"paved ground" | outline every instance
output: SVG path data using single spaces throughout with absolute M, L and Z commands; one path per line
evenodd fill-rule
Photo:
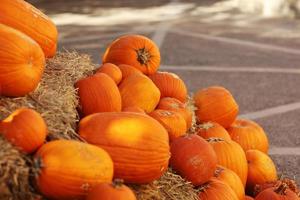
M 134 0 L 94 1 L 88 0 L 78 1 L 56 2 L 35 4 L 39 7 L 44 9 L 54 20 L 57 24 L 60 32 L 59 48 L 73 49 L 90 54 L 96 63 L 101 63 L 101 56 L 106 47 L 114 38 L 127 33 L 136 33 L 145 35 L 153 39 L 161 47 L 162 61 L 162 70 L 174 71 L 185 80 L 191 92 L 195 92 L 197 89 L 212 85 L 223 85 L 233 93 L 240 106 L 240 112 L 242 117 L 253 119 L 262 125 L 268 134 L 272 145 L 270 153 L 277 163 L 280 172 L 296 178 L 300 184 L 300 64 L 300 21 L 288 19 L 265 19 L 241 14 L 226 3 L 217 4 L 212 0 L 180 0 L 176 1 L 160 0 L 144 1 Z

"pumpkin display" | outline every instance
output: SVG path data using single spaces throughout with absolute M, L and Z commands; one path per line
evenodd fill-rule
M 56 140 L 47 143 L 40 148 L 36 153 L 34 161 L 37 173 L 36 176 L 36 184 L 40 192 L 46 197 L 50 199 L 84 199 L 87 194 L 92 188 L 98 184 L 112 181 L 113 173 L 113 163 L 108 153 L 99 147 L 81 142 L 70 140 Z
M 132 106 L 130 107 L 126 107 L 121 110 L 124 112 L 132 112 L 137 113 L 146 114 L 144 110 L 136 106 Z
M 142 72 L 135 68 L 129 65 L 124 64 L 120 64 L 119 66 L 118 64 L 118 68 L 121 70 L 122 76 L 122 80 L 125 79 L 130 76 L 134 74 L 142 74 Z
M 79 133 L 82 138 L 88 142 L 103 148 L 110 154 L 114 163 L 115 174 L 114 175 L 115 178 L 124 179 L 125 182 L 132 183 L 148 183 L 160 177 L 168 167 L 168 162 L 170 157 L 168 133 L 162 125 L 151 117 L 137 113 L 124 112 L 116 113 L 97 113 L 86 117 L 81 120 L 79 124 Z
M 294 192 L 289 189 L 287 184 L 283 183 L 279 185 L 278 186 L 266 189 L 259 193 L 255 198 L 255 200 L 299 200 L 299 198 Z
M 255 199 L 249 196 L 245 196 L 245 200 L 253 200 Z
M 41 115 L 35 111 L 31 109 L 25 108 L 20 108 L 12 113 L 5 119 L 0 122 L 0 135 L 3 135 L 6 139 L 17 147 L 22 151 L 27 153 L 31 153 L 33 152 L 44 143 L 47 133 L 47 127 L 45 122 Z
M 216 153 L 218 160 L 218 164 L 227 168 L 231 170 L 237 174 L 240 178 L 245 187 L 246 183 L 248 173 L 248 169 L 246 157 L 245 153 L 238 143 L 235 142 L 231 140 L 226 140 L 219 138 L 210 138 L 206 140 L 212 145 L 212 146 Z
M 144 36 L 138 35 L 126 35 L 119 38 L 112 42 L 106 50 L 102 59 L 103 63 L 108 63 L 106 62 L 112 63 L 118 65 L 122 64 L 126 64 L 132 66 L 136 68 L 142 72 L 147 75 L 152 74 L 156 72 L 160 64 L 160 53 L 158 48 L 153 41 L 148 38 Z
M 100 112 L 117 112 L 121 111 L 122 104 L 121 97 L 120 93 L 116 84 L 107 74 L 102 73 L 98 73 L 91 76 L 77 81 L 75 85 L 78 90 L 79 99 L 80 103 L 80 109 L 84 116 L 95 113 Z
M 225 128 L 227 128 L 232 124 L 236 118 L 239 110 L 239 108 L 235 100 L 231 94 L 228 90 L 222 87 L 216 86 L 212 86 L 214 87 L 209 87 L 202 90 L 197 91 L 194 96 L 195 105 L 197 109 L 196 112 L 197 119 L 199 123 L 213 121 L 218 123 Z
M 150 78 L 159 89 L 161 93 L 161 97 L 172 97 L 177 99 L 181 101 L 182 102 L 186 102 L 188 94 L 187 93 L 187 89 L 185 84 L 176 74 L 168 72 L 157 72 L 149 76 Z
M 180 136 L 185 135 L 187 130 L 186 123 L 185 119 L 178 113 L 173 111 L 164 110 L 158 109 L 157 109 L 150 113 L 149 114 L 149 115 L 163 125 L 166 130 L 168 131 L 170 142 L 171 142 L 176 138 Z
M 130 76 L 122 81 L 122 82 L 119 86 L 120 93 L 122 98 L 122 104 L 123 108 L 127 107 L 136 106 L 141 108 L 142 109 L 147 113 L 149 113 L 153 111 L 157 105 L 159 101 L 160 97 L 160 92 L 159 90 L 154 84 L 147 76 L 140 74 L 137 74 Z
M 261 127 L 261 126 L 254 122 L 254 121 L 243 119 L 237 119 L 227 130 L 229 133 L 232 139 L 233 140 L 240 144 L 242 148 L 246 151 L 252 149 L 256 149 L 261 151 L 265 153 L 267 153 L 269 148 L 269 144 L 268 139 L 264 131 Z
M 193 185 L 198 186 L 207 182 L 214 174 L 217 164 L 217 157 L 213 149 L 209 144 L 209 143 L 199 136 L 194 134 L 192 135 L 188 135 L 181 137 L 175 139 L 171 144 L 171 156 L 170 163 L 171 167 L 187 180 L 191 182 Z
M 217 138 L 221 138 L 225 140 L 231 140 L 231 138 L 229 134 L 224 127 L 215 122 L 207 122 L 200 124 L 197 126 L 196 133 L 200 136 L 206 139 L 212 138 L 213 137 Z
M 118 85 L 122 79 L 122 73 L 120 69 L 120 68 L 115 65 L 111 63 L 106 63 L 102 65 L 101 65 L 99 69 L 98 69 L 96 73 L 104 73 L 111 77 L 115 82 Z
M 45 60 L 43 52 L 39 45 L 33 40 L 21 32 L 5 25 L 0 23 L 0 89 L 0 95 L 15 97 L 23 96 L 33 91 L 38 85 L 41 79 L 44 70 L 45 64 Z M 1 20 L 1 15 L 4 13 L 1 13 L 2 6 L 8 2 L 15 2 L 13 1 L 5 1 L 1 2 L 0 15 L 0 22 Z
M 39 10 L 30 4 L 23 0 L 1 0 L 0 13 L 0 23 L 1 23 L 14 28 L 22 32 L 30 37 L 38 43 L 44 52 L 44 56 L 49 57 L 53 57 L 56 53 L 58 33 L 55 24 L 44 14 Z M 27 45 L 23 46 L 24 44 L 18 42 L 14 43 L 17 44 L 15 48 L 20 47 L 22 51 L 26 50 L 31 52 L 35 52 L 37 48 L 34 43 L 31 47 Z M 34 58 L 41 56 L 38 52 L 35 54 L 24 54 L 32 59 L 28 62 L 31 66 L 33 63 L 37 64 Z M 11 52 L 20 52 L 20 49 L 13 51 L 13 49 L 3 47 L 3 49 L 11 49 Z M 8 39 L 2 35 L 1 34 L 0 38 Z M 12 37 L 11 39 L 6 41 L 15 41 Z M 3 41 L 0 41 L 1 45 L 4 45 Z M 19 57 L 14 54 L 15 58 Z M 22 57 L 25 55 L 21 53 Z

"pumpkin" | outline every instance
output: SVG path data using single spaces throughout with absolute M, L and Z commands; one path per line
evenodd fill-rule
M 259 193 L 255 198 L 255 200 L 299 200 L 299 198 L 294 192 L 289 189 L 287 184 L 283 183 L 275 187 L 266 189 Z
M 174 98 L 168 97 L 163 97 L 165 98 L 161 98 L 159 104 L 157 105 L 157 109 L 161 109 L 166 110 L 175 111 L 181 114 L 185 120 L 186 121 L 187 129 L 191 128 L 192 124 L 192 115 L 193 115 L 191 111 L 187 108 L 186 104 L 185 104 L 178 100 Z
M 87 196 L 86 200 L 136 200 L 135 194 L 133 192 L 130 188 L 123 184 L 122 185 L 122 181 L 118 179 L 117 179 L 112 183 L 102 183 L 93 188 L 93 190 L 89 192 L 88 196 Z
M 238 119 L 227 129 L 232 139 L 233 140 L 240 144 L 242 148 L 246 151 L 252 149 L 256 149 L 266 153 L 268 152 L 269 144 L 268 139 L 264 131 L 261 127 L 261 126 L 254 122 L 254 121 L 243 119 Z
M 159 90 L 154 84 L 147 76 L 140 74 L 136 74 L 131 76 L 130 76 L 124 80 L 122 82 L 119 86 L 120 93 L 122 98 L 122 104 L 123 108 L 127 107 L 136 106 L 142 109 L 147 113 L 149 113 L 153 111 L 157 105 L 159 101 L 160 97 L 160 92 Z
M 245 199 L 245 195 L 244 186 L 239 177 L 236 173 L 231 170 L 226 168 L 219 165 L 218 165 L 214 175 L 214 177 L 221 181 L 222 181 L 229 185 L 231 188 L 236 194 L 239 200 L 243 200 Z
M 199 199 L 204 200 L 238 200 L 238 198 L 234 191 L 225 183 L 215 178 L 211 178 L 210 180 L 199 188 L 200 192 L 199 195 Z
M 105 182 L 111 182 L 113 175 L 113 163 L 107 152 L 96 146 L 72 140 L 56 140 L 47 143 L 40 148 L 35 155 L 35 161 L 34 159 L 35 167 L 37 172 L 36 177 L 36 184 L 40 192 L 46 197 L 50 199 L 84 199 L 88 192 L 96 185 Z
M 0 23 L 0 90 L 0 95 L 15 97 L 23 96 L 33 91 L 38 85 L 41 79 L 44 69 L 45 64 L 45 60 L 43 52 L 39 45 L 33 40 L 21 32 L 12 28 L 7 26 Z M 0 10 L 2 9 L 3 4 L 7 3 L 1 1 L 1 6 Z M 1 11 L 0 12 L 0 16 L 2 15 Z
M 33 152 L 44 143 L 47 133 L 47 127 L 45 122 L 39 113 L 31 109 L 25 108 L 21 108 L 16 110 L 5 119 L 0 122 L 0 135 L 3 135 L 6 139 L 17 147 L 24 152 L 29 153 Z
M 121 68 L 119 68 L 115 65 L 111 63 L 106 63 L 102 65 L 101 65 L 99 69 L 98 69 L 96 73 L 104 73 L 111 77 L 115 82 L 118 85 L 122 79 L 122 73 L 120 69 Z
M 170 163 L 171 167 L 183 177 L 194 185 L 198 186 L 207 182 L 214 174 L 217 164 L 217 157 L 212 147 L 204 139 L 197 135 L 187 135 L 182 137 L 176 138 L 171 144 L 171 156 Z
M 253 198 L 249 196 L 245 196 L 245 200 L 255 200 Z
M 212 137 L 221 138 L 225 140 L 231 140 L 229 133 L 226 130 L 226 129 L 217 123 L 215 122 L 208 122 L 200 124 L 199 124 L 196 129 L 196 133 L 200 136 L 206 139 L 208 139 Z
M 186 122 L 182 116 L 178 113 L 177 112 L 164 110 L 157 109 L 150 113 L 149 114 L 149 115 L 163 125 L 164 127 L 168 132 L 170 141 L 172 142 L 174 139 L 180 136 L 185 135 L 187 130 L 186 123 Z
M 118 64 L 118 68 L 121 70 L 122 74 L 122 80 L 123 80 L 130 76 L 134 74 L 142 74 L 142 72 L 135 68 L 129 65 L 124 64 L 120 64 L 119 66 Z
M 117 86 L 115 82 L 107 75 L 103 73 L 98 73 L 91 76 L 77 81 L 75 85 L 78 90 L 79 99 L 81 108 L 80 108 L 84 116 L 95 113 L 100 112 L 117 112 L 121 111 L 121 96 Z
M 240 178 L 244 186 L 246 185 L 248 170 L 247 162 L 245 153 L 239 144 L 231 140 L 226 140 L 219 138 L 210 138 L 206 140 L 212 145 L 212 146 L 216 153 L 218 160 L 218 164 L 227 168 L 231 170 L 237 174 Z
M 229 127 L 233 123 L 237 116 L 239 108 L 235 100 L 231 94 L 228 90 L 222 87 L 216 86 L 212 86 L 214 87 L 209 87 L 202 90 L 197 91 L 194 96 L 194 100 L 196 108 L 197 108 L 196 113 L 197 119 L 199 123 L 213 121 L 218 123 L 225 128 Z
M 258 150 L 247 150 L 246 155 L 248 163 L 248 172 L 247 185 L 247 189 L 249 193 L 253 193 L 254 187 L 256 184 L 260 184 L 271 181 L 275 181 L 278 179 L 277 174 L 276 168 L 271 158 L 266 154 Z
M 52 57 L 56 54 L 58 32 L 56 27 L 54 23 L 44 14 L 39 10 L 30 4 L 23 0 L 1 0 L 0 13 L 0 23 L 1 23 L 16 29 L 24 33 L 30 37 L 38 43 L 43 50 L 45 57 Z M 23 43 L 16 42 L 16 48 L 18 47 L 24 50 L 25 49 L 31 52 L 37 51 L 35 46 L 33 49 L 28 46 L 23 46 Z M 20 50 L 19 48 L 18 51 L 10 51 L 13 52 L 19 52 Z M 10 41 L 15 41 L 12 37 Z M 14 54 L 15 58 L 19 57 L 15 54 Z M 35 63 L 34 60 L 33 58 L 31 62 Z M 1 47 L 3 43 L 1 40 Z M 28 58 L 31 56 L 27 54 Z M 7 48 L 3 47 L 5 49 L 11 49 Z M 3 38 L 2 34 L 0 37 Z M 33 54 L 36 55 L 41 55 L 37 54 Z
M 156 72 L 156 73 L 149 76 L 150 78 L 159 89 L 161 93 L 161 97 L 172 97 L 177 99 L 181 101 L 182 102 L 186 102 L 187 98 L 187 89 L 184 82 L 179 78 L 176 74 L 167 72 Z
M 79 124 L 79 133 L 82 138 L 88 142 L 103 148 L 109 153 L 113 160 L 115 172 L 114 176 L 115 178 L 124 179 L 125 182 L 132 183 L 148 183 L 159 178 L 168 167 L 168 163 L 170 155 L 168 133 L 161 124 L 149 116 L 138 113 L 122 112 L 116 112 L 114 113 L 97 113 L 86 117 L 81 120 Z
M 132 106 L 130 107 L 126 107 L 121 110 L 124 112 L 132 112 L 137 113 L 146 114 L 144 110 L 136 106 Z

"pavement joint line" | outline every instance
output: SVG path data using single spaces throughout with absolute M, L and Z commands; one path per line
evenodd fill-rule
M 69 45 L 68 49 L 69 48 L 72 48 L 78 50 L 83 50 L 94 49 L 98 49 L 105 46 L 103 45 L 105 44 L 96 43 L 93 43 L 89 44 L 83 44 Z M 64 46 L 63 43 L 62 46 Z
M 269 151 L 269 155 L 287 155 L 300 156 L 300 147 L 271 147 Z

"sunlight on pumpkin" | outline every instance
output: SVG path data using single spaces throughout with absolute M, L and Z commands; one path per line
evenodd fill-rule
M 12 122 L 15 116 L 19 115 L 22 111 L 23 110 L 18 110 L 16 111 L 11 114 L 6 118 L 1 122 L 9 123 Z

